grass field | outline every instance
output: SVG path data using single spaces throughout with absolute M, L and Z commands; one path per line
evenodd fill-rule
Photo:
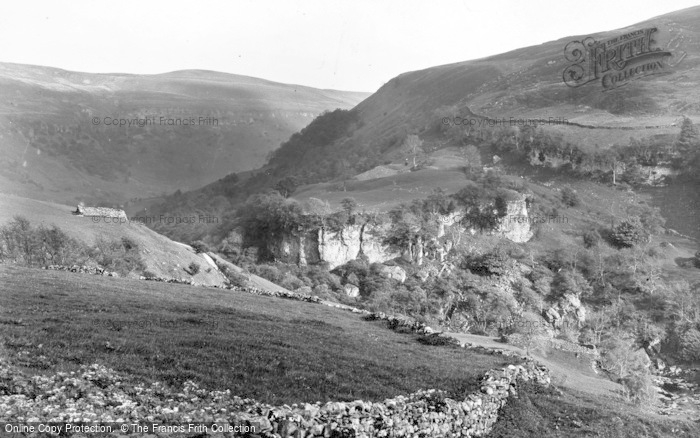
M 654 414 L 643 412 L 622 403 L 570 390 L 560 391 L 552 387 L 546 388 L 528 383 L 521 385 L 517 396 L 509 398 L 506 404 L 499 412 L 499 420 L 486 438 L 527 438 L 531 437 L 554 438 L 569 438 L 586 437 L 609 438 L 673 437 L 700 437 L 700 427 L 695 423 L 660 417 Z
M 483 355 L 456 348 L 421 345 L 412 335 L 394 333 L 379 322 L 367 322 L 356 314 L 319 305 L 224 290 L 31 269 L 0 265 L 0 333 L 11 362 L 31 373 L 47 373 L 74 370 L 81 364 L 98 363 L 133 376 L 134 382 L 160 381 L 177 386 L 190 379 L 210 390 L 230 390 L 234 394 L 273 404 L 323 401 L 377 400 L 431 388 L 447 390 L 451 397 L 459 398 L 476 389 L 476 383 L 488 369 L 506 365 L 508 359 L 498 356 Z

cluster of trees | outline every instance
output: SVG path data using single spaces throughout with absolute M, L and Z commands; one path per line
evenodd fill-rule
M 319 228 L 338 230 L 348 224 L 354 224 L 359 220 L 380 220 L 376 215 L 363 215 L 358 213 L 358 203 L 352 198 L 346 198 L 341 201 L 341 210 L 333 210 L 328 202 L 313 197 L 302 203 L 294 199 L 285 197 L 277 191 L 265 194 L 252 195 L 243 206 L 238 209 L 229 229 L 229 236 L 235 233 L 234 229 L 240 229 L 240 236 L 233 239 L 226 238 L 223 243 L 229 246 L 234 246 L 238 249 L 229 248 L 227 251 L 239 254 L 247 247 L 256 247 L 255 256 L 260 260 L 272 260 L 272 254 L 269 250 L 270 244 L 278 243 L 282 236 L 299 236 L 308 231 Z
M 507 203 L 515 198 L 513 192 L 503 188 L 503 180 L 496 174 L 488 171 L 478 183 L 471 182 L 455 194 L 448 195 L 440 188 L 436 189 L 428 198 L 415 200 L 410 204 L 402 204 L 388 212 L 392 225 L 384 243 L 398 249 L 406 255 L 408 260 L 421 264 L 425 246 L 428 241 L 443 237 L 445 230 L 441 218 L 459 210 L 463 227 L 480 229 L 480 231 L 491 230 L 497 227 L 500 221 L 507 213 Z
M 42 225 L 36 227 L 32 226 L 29 220 L 21 216 L 15 216 L 12 221 L 0 228 L 0 262 L 10 261 L 24 266 L 35 267 L 43 267 L 51 265 L 69 266 L 74 265 L 83 265 L 92 261 L 105 269 L 125 275 L 131 272 L 143 272 L 145 268 L 137 243 L 126 237 L 118 240 L 110 241 L 99 237 L 92 248 L 70 237 L 62 230 L 54 225 L 50 227 Z
M 60 265 L 69 265 L 81 263 L 87 258 L 87 252 L 84 245 L 68 236 L 64 231 L 54 225 L 50 227 L 43 226 L 33 227 L 29 220 L 21 216 L 15 216 L 12 221 L 0 228 L 0 261 L 9 261 L 26 266 L 35 267 L 42 267 L 53 264 Z

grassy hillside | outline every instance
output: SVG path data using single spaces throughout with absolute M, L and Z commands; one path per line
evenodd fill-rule
M 433 166 L 440 170 L 458 171 L 468 161 L 457 153 L 452 166 L 441 166 L 437 153 L 444 149 L 478 147 L 483 165 L 491 166 L 494 154 L 509 160 L 512 173 L 522 174 L 529 165 L 529 151 L 544 151 L 577 167 L 580 175 L 602 181 L 612 180 L 611 162 L 618 153 L 632 169 L 636 164 L 650 166 L 661 160 L 692 161 L 693 154 L 684 150 L 669 152 L 679 137 L 684 117 L 697 125 L 700 121 L 698 99 L 700 39 L 700 6 L 647 20 L 625 28 L 595 34 L 573 36 L 485 58 L 405 73 L 391 80 L 352 110 L 320 117 L 286 141 L 257 172 L 226 177 L 195 192 L 153 200 L 148 206 L 159 212 L 169 212 L 199 209 L 223 214 L 239 205 L 251 194 L 272 189 L 281 182 L 293 181 L 302 197 L 367 187 L 352 180 L 356 175 L 385 177 L 376 183 L 378 192 L 391 190 L 398 200 L 409 198 L 408 191 L 421 191 L 419 179 L 424 178 L 428 187 L 440 179 L 443 188 L 451 187 L 450 178 L 430 171 Z M 564 51 L 565 44 L 589 36 L 597 41 L 604 41 L 635 30 L 656 27 L 654 47 L 672 52 L 665 73 L 642 78 L 606 92 L 599 81 L 572 89 L 561 78 L 568 64 Z M 387 169 L 402 168 L 408 161 L 413 167 L 414 159 L 421 171 L 419 175 L 386 177 Z M 567 124 L 539 124 L 536 129 L 512 124 L 513 120 L 566 120 Z M 345 194 L 332 193 L 331 201 Z M 372 203 L 384 202 L 378 194 Z M 160 229 L 172 236 L 171 230 Z M 698 173 L 687 169 L 688 174 Z
M 93 218 L 73 215 L 74 207 L 0 194 L 0 225 L 4 225 L 13 219 L 13 215 L 20 215 L 28 219 L 32 225 L 57 226 L 71 237 L 90 246 L 94 245 L 98 239 L 121 240 L 124 236 L 137 244 L 140 250 L 140 254 L 146 266 L 146 270 L 158 276 L 169 278 L 193 280 L 198 283 L 210 285 L 222 285 L 225 279 L 222 274 L 204 258 L 187 245 L 175 242 L 153 231 L 141 223 L 135 222 L 123 223 L 110 221 L 113 218 Z M 192 263 L 198 263 L 202 268 L 194 277 L 183 270 Z
M 323 111 L 352 107 L 366 97 L 366 93 L 345 92 L 282 84 L 254 78 L 208 71 L 192 70 L 155 75 L 93 74 L 73 72 L 47 67 L 0 63 L 0 133 L 3 137 L 0 161 L 0 186 L 4 192 L 40 199 L 73 203 L 77 199 L 119 204 L 131 198 L 157 195 L 179 189 L 192 189 L 209 183 L 231 172 L 246 171 L 263 165 L 268 153 Z M 141 125 L 113 125 L 121 120 L 151 120 Z M 190 119 L 187 126 L 167 120 Z
M 392 332 L 383 323 L 366 321 L 356 314 L 319 305 L 223 290 L 79 275 L 0 265 L 0 351 L 9 362 L 31 375 L 46 375 L 75 370 L 81 365 L 97 363 L 117 371 L 126 378 L 122 385 L 138 392 L 146 383 L 165 382 L 161 394 L 177 393 L 186 380 L 192 380 L 202 388 L 213 391 L 231 390 L 231 394 L 273 404 L 363 400 L 376 401 L 426 388 L 443 388 L 448 396 L 458 398 L 476 389 L 476 382 L 487 369 L 506 365 L 506 358 L 441 346 L 427 346 L 416 341 L 415 335 Z M 692 423 L 641 414 L 629 406 L 601 393 L 524 385 L 502 410 L 490 437 L 562 436 L 659 437 L 691 436 L 698 431 Z M 567 364 L 573 380 L 578 373 L 591 374 L 560 353 L 548 356 L 551 363 Z
M 132 376 L 134 385 L 140 381 L 160 381 L 177 386 L 189 379 L 208 389 L 222 391 L 230 389 L 232 394 L 274 404 L 324 401 L 381 400 L 421 389 L 441 388 L 457 399 L 476 389 L 475 385 L 486 370 L 507 364 L 506 358 L 417 343 L 413 335 L 395 333 L 380 322 L 366 322 L 357 314 L 320 305 L 247 294 L 242 292 L 36 270 L 0 265 L 0 313 L 1 339 L 7 348 L 11 361 L 34 373 L 76 369 L 79 364 L 99 363 Z

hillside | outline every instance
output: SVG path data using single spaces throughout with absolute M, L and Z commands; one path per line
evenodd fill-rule
M 445 123 L 458 130 L 472 130 L 470 142 L 490 136 L 501 128 L 510 128 L 514 133 L 533 120 L 547 121 L 534 124 L 551 135 L 557 134 L 586 151 L 609 147 L 615 143 L 626 144 L 632 136 L 638 139 L 677 133 L 682 115 L 700 123 L 697 86 L 700 81 L 700 6 L 647 20 L 625 28 L 591 35 L 573 36 L 481 59 L 405 73 L 394 78 L 354 109 L 357 119 L 352 128 L 338 137 L 334 145 L 312 155 L 291 146 L 279 150 L 269 163 L 277 177 L 292 173 L 300 176 L 306 171 L 311 181 L 359 173 L 389 160 L 402 159 L 412 154 L 403 148 L 407 134 L 418 134 L 424 140 L 423 151 L 438 148 L 456 140 L 437 134 Z M 647 28 L 654 28 L 652 49 L 671 53 L 664 60 L 663 74 L 649 75 L 616 88 L 605 89 L 600 80 L 571 88 L 563 80 L 564 72 L 571 64 L 564 50 L 568 43 L 589 37 L 597 41 L 604 41 Z M 345 159 L 348 172 L 322 173 L 321 163 L 332 164 Z M 490 119 L 501 123 L 486 123 Z
M 216 180 L 227 174 L 256 168 L 265 163 L 266 156 L 293 133 L 306 125 L 323 111 L 352 107 L 366 97 L 366 93 L 325 90 L 277 83 L 250 77 L 208 71 L 192 70 L 153 75 L 97 74 L 73 72 L 47 67 L 0 63 L 0 191 L 21 196 L 67 203 L 80 200 L 118 205 L 132 198 L 158 195 L 179 189 L 190 190 Z
M 459 171 L 474 160 L 463 153 L 466 146 L 475 145 L 480 156 L 476 165 L 492 166 L 492 156 L 499 155 L 510 174 L 524 174 L 533 166 L 559 167 L 602 182 L 612 181 L 612 166 L 628 165 L 627 180 L 652 179 L 652 174 L 697 174 L 700 161 L 691 151 L 671 147 L 678 141 L 684 121 L 700 124 L 700 107 L 697 92 L 700 79 L 700 6 L 658 17 L 624 28 L 596 34 L 572 36 L 490 57 L 400 74 L 351 110 L 320 117 L 290 138 L 272 154 L 267 164 L 254 173 L 231 175 L 194 192 L 151 200 L 147 204 L 157 212 L 198 211 L 224 215 L 227 209 L 234 209 L 251 194 L 271 189 L 281 181 L 293 180 L 297 192 L 340 191 L 363 184 L 369 179 L 380 178 L 403 196 L 412 186 L 401 187 L 404 182 L 421 180 L 402 173 L 413 168 Z M 596 41 L 606 41 L 654 27 L 652 48 L 664 54 L 662 73 L 645 76 L 615 88 L 605 89 L 602 78 L 571 88 L 564 81 L 564 73 L 571 64 L 565 52 L 567 44 L 589 37 Z M 441 151 L 456 147 L 462 151 L 447 153 L 448 162 L 440 158 Z M 436 174 L 429 178 L 445 180 L 448 176 Z M 435 186 L 428 184 L 422 192 L 428 192 Z M 455 184 L 443 181 L 443 188 Z M 685 233 L 696 227 L 684 226 Z
M 153 231 L 140 222 L 112 222 L 112 218 L 84 217 L 71 214 L 76 207 L 0 194 L 0 226 L 4 226 L 12 220 L 14 215 L 20 215 L 28 219 L 33 226 L 43 225 L 49 227 L 56 225 L 69 236 L 89 246 L 94 246 L 99 239 L 111 241 L 127 238 L 138 245 L 140 255 L 146 266 L 146 271 L 161 277 L 182 280 L 192 280 L 198 283 L 208 285 L 224 285 L 225 278 L 214 265 L 187 245 L 175 242 Z M 202 268 L 197 274 L 191 275 L 184 270 L 192 263 L 198 263 Z
M 382 322 L 362 320 L 357 314 L 316 304 L 253 295 L 235 291 L 90 276 L 1 265 L 0 274 L 0 325 L 4 326 L 0 356 L 0 404 L 9 411 L 0 414 L 3 421 L 27 415 L 32 404 L 41 405 L 52 393 L 61 392 L 61 399 L 51 401 L 51 416 L 69 415 L 72 406 L 80 406 L 81 415 L 102 418 L 109 414 L 133 422 L 152 417 L 163 423 L 188 415 L 191 421 L 231 421 L 247 411 L 245 418 L 254 418 L 261 408 L 270 414 L 271 422 L 291 408 L 304 407 L 306 419 L 333 407 L 391 405 L 380 417 L 396 422 L 408 394 L 420 389 L 437 388 L 442 392 L 428 395 L 430 410 L 420 407 L 411 414 L 436 416 L 455 411 L 455 401 L 477 388 L 479 379 L 488 368 L 506 366 L 520 359 L 450 346 L 424 345 L 416 334 L 392 332 Z M 556 385 L 545 387 L 521 382 L 517 395 L 509 397 L 506 407 L 500 411 L 491 436 L 528 436 L 535 428 L 541 437 L 558 437 L 562 430 L 574 436 L 579 433 L 598 434 L 614 431 L 616 437 L 632 438 L 648 432 L 660 437 L 693 436 L 698 427 L 692 423 L 641 413 L 609 396 Z M 479 403 L 470 414 L 474 419 L 484 414 Z M 392 425 L 376 421 L 374 425 L 392 430 Z M 575 378 L 579 372 L 574 366 L 570 371 Z M 336 414 L 326 422 L 340 421 Z M 563 362 L 560 354 L 551 362 Z M 36 415 L 43 419 L 47 409 Z

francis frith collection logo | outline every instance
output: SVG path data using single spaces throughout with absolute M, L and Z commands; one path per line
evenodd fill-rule
M 567 61 L 572 63 L 563 72 L 563 79 L 565 84 L 570 87 L 577 87 L 600 80 L 602 86 L 605 91 L 625 85 L 634 80 L 647 76 L 669 72 L 669 59 L 674 55 L 669 51 L 656 47 L 654 37 L 657 27 L 637 30 L 605 41 L 596 41 L 592 38 L 588 37 L 580 41 L 572 41 L 565 46 L 565 56 Z

